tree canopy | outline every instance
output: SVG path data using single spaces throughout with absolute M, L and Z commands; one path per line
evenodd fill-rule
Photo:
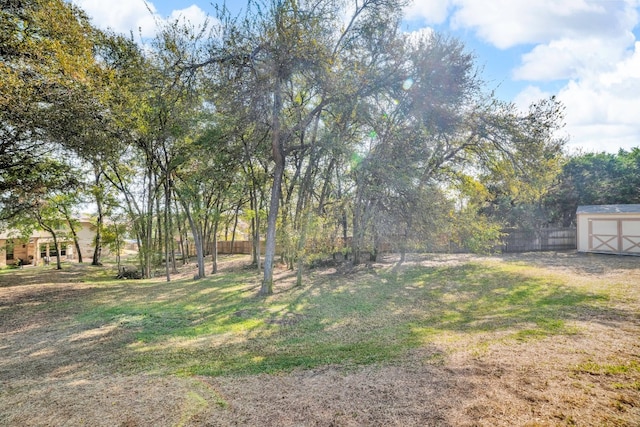
M 241 15 L 233 16 L 223 7 L 201 28 L 178 20 L 161 26 L 157 37 L 142 49 L 128 37 L 94 29 L 80 9 L 62 0 L 3 1 L 0 22 L 0 219 L 24 216 L 38 204 L 25 194 L 53 194 L 72 185 L 61 179 L 47 179 L 41 170 L 55 164 L 97 205 L 97 227 L 113 240 L 102 217 L 121 218 L 140 247 L 139 264 L 146 277 L 162 264 L 168 281 L 175 267 L 175 252 L 196 253 L 200 277 L 205 276 L 205 256 L 211 255 L 215 273 L 215 243 L 222 229 L 245 222 L 254 244 L 254 263 L 263 270 L 261 294 L 273 292 L 273 268 L 278 253 L 289 267 L 301 271 L 317 255 L 344 252 L 357 264 L 365 253 L 374 258 L 387 246 L 399 251 L 432 249 L 448 237 L 481 251 L 491 247 L 502 226 L 543 223 L 521 213 L 546 204 L 563 162 L 562 107 L 554 97 L 534 104 L 527 113 L 495 98 L 482 80 L 473 55 L 460 41 L 434 33 L 410 36 L 401 31 L 402 0 L 363 0 L 349 7 L 341 0 L 250 0 Z M 266 253 L 260 254 L 262 238 L 266 239 Z

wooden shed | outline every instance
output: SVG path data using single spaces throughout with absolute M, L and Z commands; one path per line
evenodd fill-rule
M 640 204 L 620 204 L 616 205 L 593 205 L 579 206 L 577 210 L 577 252 L 587 252 L 608 253 L 640 256 Z

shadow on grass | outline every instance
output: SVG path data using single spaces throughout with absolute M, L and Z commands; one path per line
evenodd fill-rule
M 517 268 L 475 264 L 443 267 L 410 267 L 341 275 L 324 275 L 302 287 L 294 288 L 265 299 L 257 297 L 256 276 L 249 272 L 220 275 L 200 281 L 110 283 L 71 295 L 64 301 L 42 301 L 38 307 L 27 304 L 4 307 L 2 353 L 6 356 L 0 364 L 0 381 L 17 376 L 37 377 L 99 364 L 104 372 L 218 375 L 267 373 L 335 364 L 345 366 L 380 363 L 401 358 L 416 348 L 428 348 L 437 360 L 445 350 L 436 344 L 444 334 L 456 333 L 461 340 L 472 340 L 478 333 L 520 340 L 579 332 L 567 322 L 573 320 L 609 321 L 622 320 L 634 314 L 605 307 L 606 294 L 585 293 L 551 277 L 534 277 L 520 273 Z M 22 325 L 18 320 L 23 316 L 34 316 L 32 321 Z

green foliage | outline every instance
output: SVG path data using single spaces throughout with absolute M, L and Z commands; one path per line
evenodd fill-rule
M 616 154 L 602 152 L 581 154 L 570 157 L 563 167 L 561 175 L 558 177 L 555 189 L 547 198 L 546 205 L 551 217 L 556 221 L 568 225 L 575 222 L 576 208 L 581 205 L 616 204 L 629 204 L 640 203 L 640 148 L 634 148 L 629 151 L 621 150 Z
M 83 12 L 68 2 L 60 0 L 30 0 L 22 2 L 4 2 L 0 15 L 0 143 L 0 218 L 7 218 L 31 207 L 22 201 L 19 195 L 32 191 L 43 192 L 60 190 L 59 181 L 39 178 L 38 174 L 50 169 L 52 160 L 60 164 L 73 161 L 73 153 L 99 152 L 105 139 L 95 137 L 101 132 L 105 132 L 108 110 L 102 102 L 108 92 L 102 82 L 108 76 L 94 53 L 100 34 L 92 28 Z
M 508 136 L 507 145 L 500 145 L 497 150 L 492 152 L 479 179 L 487 194 L 484 204 L 479 206 L 481 213 L 508 227 L 524 229 L 535 229 L 543 227 L 553 221 L 544 206 L 545 200 L 555 189 L 554 185 L 561 170 L 564 160 L 563 150 L 566 140 L 557 136 L 563 125 L 563 106 L 553 97 L 531 105 L 528 114 L 519 115 L 512 111 L 513 105 L 508 108 L 505 115 L 497 117 L 503 130 Z
M 30 172 L 38 174 L 33 179 L 44 182 L 41 186 L 22 188 L 19 193 L 15 190 L 11 195 L 19 197 L 21 204 L 18 209 L 13 210 L 9 223 L 11 228 L 20 230 L 23 236 L 30 236 L 34 229 L 45 230 L 51 235 L 58 254 L 56 258 L 57 262 L 57 268 L 61 270 L 59 239 L 72 237 L 69 232 L 74 225 L 70 219 L 71 213 L 80 200 L 79 196 L 80 186 L 67 166 L 51 160 L 38 162 L 37 169 Z
M 495 252 L 503 236 L 503 225 L 470 209 L 466 209 L 455 214 L 451 226 L 451 240 L 460 247 L 473 253 L 482 254 L 486 254 Z
M 77 190 L 80 184 L 72 169 L 69 165 L 45 156 L 30 160 L 18 167 L 11 166 L 3 170 L 4 175 L 2 182 L 5 186 L 5 191 L 0 191 L 0 220 L 18 221 L 20 215 L 31 215 L 30 210 L 37 209 L 41 204 L 43 200 L 49 197 L 61 197 L 65 194 L 71 193 Z
M 270 291 L 277 240 L 292 268 L 338 248 L 352 252 L 355 261 L 367 249 L 375 254 L 391 242 L 400 242 L 391 249 L 402 252 L 434 249 L 449 235 L 475 251 L 488 252 L 499 235 L 497 224 L 536 226 L 544 222 L 540 207 L 558 170 L 563 140 L 556 136 L 562 122 L 562 107 L 554 98 L 536 103 L 525 114 L 487 94 L 471 54 L 460 41 L 434 34 L 415 39 L 400 32 L 403 0 L 369 0 L 350 6 L 341 0 L 297 1 L 249 1 L 241 16 L 233 17 L 225 7 L 217 8 L 216 25 L 196 26 L 176 20 L 162 25 L 156 38 L 143 49 L 129 37 L 93 29 L 80 9 L 63 0 L 32 0 L 8 3 L 1 13 L 0 56 L 0 219 L 31 208 L 24 195 L 36 190 L 41 197 L 62 193 L 65 184 L 39 178 L 51 157 L 81 177 L 92 171 L 91 193 L 98 207 L 98 225 L 115 211 L 125 211 L 130 230 L 140 244 L 140 268 L 150 277 L 152 264 L 175 246 L 176 236 L 196 243 L 200 276 L 204 276 L 205 246 L 215 239 L 220 226 L 241 217 L 248 219 L 255 245 L 266 230 L 265 295 Z M 482 192 L 460 191 L 457 181 L 465 172 Z
M 121 217 L 115 216 L 111 216 L 107 223 L 103 225 L 102 238 L 104 243 L 112 254 L 119 258 L 122 254 L 125 246 L 126 240 L 125 238 L 129 230 L 127 224 L 123 222 Z

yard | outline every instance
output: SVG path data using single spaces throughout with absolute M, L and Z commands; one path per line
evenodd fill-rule
M 114 269 L 67 264 L 61 272 L 42 266 L 0 272 L 0 425 L 15 426 L 312 426 L 534 426 L 567 425 L 590 426 L 638 426 L 640 422 L 640 258 L 560 252 L 485 257 L 465 255 L 415 255 L 400 266 L 394 258 L 361 267 L 331 266 L 311 270 L 303 287 L 294 287 L 294 273 L 278 270 L 274 295 L 265 299 L 257 296 L 261 276 L 245 266 L 248 258 L 228 257 L 221 264 L 221 273 L 196 282 L 190 266 L 175 280 L 114 280 Z

